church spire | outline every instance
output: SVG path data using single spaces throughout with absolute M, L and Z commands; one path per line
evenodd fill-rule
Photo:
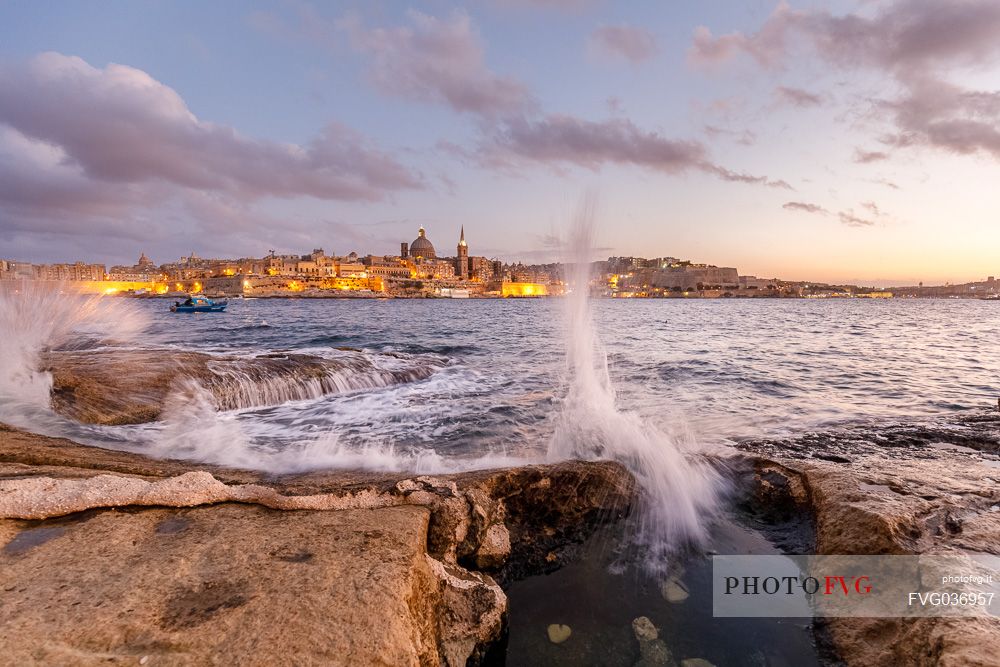
M 467 246 L 464 235 L 464 223 L 461 228 L 460 238 L 459 245 L 463 247 Z

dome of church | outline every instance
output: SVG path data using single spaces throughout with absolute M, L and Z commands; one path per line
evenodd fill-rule
M 424 259 L 436 259 L 436 253 L 433 245 L 426 236 L 424 228 L 420 227 L 417 238 L 410 244 L 409 252 L 412 257 L 420 257 Z

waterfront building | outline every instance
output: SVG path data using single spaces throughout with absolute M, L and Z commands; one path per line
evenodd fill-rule
M 764 279 L 753 276 L 739 276 L 739 283 L 740 289 L 747 290 L 775 290 L 781 282 L 775 278 L 769 279 Z
M 47 264 L 35 265 L 35 278 L 41 280 L 64 281 L 104 281 L 106 269 L 102 264 L 86 264 L 81 261 L 73 263 Z
M 342 259 L 335 264 L 335 275 L 339 278 L 364 278 L 368 277 L 368 271 L 366 266 L 360 261 L 347 261 Z
M 691 291 L 726 290 L 739 290 L 740 284 L 738 272 L 736 268 L 684 263 L 665 268 L 649 268 L 636 270 L 623 276 L 618 276 L 617 285 L 620 290 L 636 292 L 651 295 L 668 291 L 684 292 Z
M 35 266 L 31 263 L 12 260 L 0 260 L 0 279 L 7 280 L 17 280 L 34 279 L 36 276 Z
M 519 263 L 506 266 L 503 271 L 503 279 L 514 283 L 539 284 L 549 284 L 552 280 L 551 273 L 547 265 L 533 265 L 529 266 Z
M 456 276 L 455 266 L 452 260 L 434 259 L 432 260 L 425 260 L 416 262 L 415 267 L 416 277 L 425 280 L 454 280 Z
M 376 276 L 384 278 L 403 279 L 410 279 L 415 277 L 415 270 L 412 263 L 402 257 L 368 255 L 363 260 L 363 265 L 370 276 Z
M 503 269 L 502 262 L 484 257 L 473 256 L 468 259 L 469 272 L 468 276 L 470 280 L 485 283 L 497 282 L 501 280 Z

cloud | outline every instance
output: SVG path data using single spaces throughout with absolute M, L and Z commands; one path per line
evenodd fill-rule
M 705 146 L 699 141 L 669 138 L 639 127 L 620 115 L 620 107 L 612 105 L 613 118 L 597 121 L 542 110 L 526 86 L 515 79 L 494 74 L 486 65 L 483 45 L 468 15 L 459 11 L 441 19 L 410 10 L 407 25 L 385 28 L 367 28 L 354 16 L 340 21 L 356 50 L 370 56 L 369 73 L 377 88 L 388 94 L 414 100 L 440 104 L 458 112 L 476 115 L 480 134 L 478 145 L 472 149 L 443 138 L 436 143 L 437 150 L 480 166 L 512 173 L 528 164 L 542 164 L 559 170 L 571 165 L 596 171 L 606 164 L 632 166 L 669 175 L 696 169 L 724 180 L 791 189 L 785 181 L 733 171 L 709 161 Z M 655 39 L 643 30 L 622 27 L 597 30 L 598 39 L 622 57 L 632 59 L 645 57 L 655 50 Z M 635 37 L 641 45 L 630 44 L 628 37 Z
M 732 139 L 738 144 L 746 146 L 751 146 L 755 144 L 757 140 L 757 135 L 749 129 L 745 129 L 741 131 L 736 131 L 713 125 L 706 124 L 703 129 L 706 135 L 711 138 L 722 137 L 727 137 Z
M 695 64 L 718 65 L 744 54 L 765 67 L 781 67 L 795 38 L 802 38 L 829 60 L 852 65 L 877 65 L 891 69 L 935 66 L 943 64 L 978 64 L 998 50 L 996 39 L 1000 31 L 1000 5 L 992 0 L 965 0 L 943 3 L 926 0 L 903 0 L 881 6 L 875 15 L 850 14 L 836 16 L 826 10 L 794 10 L 782 2 L 756 33 L 736 32 L 716 37 L 704 25 L 696 28 L 688 55 L 689 61 Z
M 871 180 L 872 183 L 879 184 L 894 190 L 901 190 L 900 186 L 894 182 L 888 180 L 883 178 Z
M 524 9 L 526 8 L 535 9 L 558 10 L 562 11 L 573 12 L 589 8 L 597 3 L 600 0 L 493 0 L 496 5 L 503 7 Z
M 994 0 L 962 0 L 954 2 L 934 2 L 930 0 L 902 0 L 877 6 L 874 12 L 834 15 L 826 10 L 794 10 L 782 3 L 755 33 L 736 32 L 715 37 L 704 25 L 695 30 L 687 58 L 693 65 L 716 67 L 743 56 L 765 68 L 781 69 L 794 55 L 792 49 L 804 45 L 829 63 L 842 68 L 867 68 L 894 78 L 904 92 L 895 99 L 878 101 L 877 107 L 894 127 L 885 142 L 896 147 L 927 146 L 961 154 L 984 152 L 1000 160 L 1000 92 L 972 90 L 952 82 L 956 69 L 980 70 L 996 62 L 1000 49 L 1000 4 Z
M 855 150 L 853 161 L 857 163 L 864 164 L 887 160 L 889 156 L 887 153 L 879 151 L 866 151 L 859 148 Z
M 787 189 L 792 189 L 788 182 L 733 171 L 711 162 L 705 145 L 698 141 L 667 138 L 656 132 L 644 130 L 627 119 L 617 117 L 600 121 L 592 121 L 565 114 L 552 114 L 540 117 L 507 119 L 492 135 L 488 136 L 476 152 L 466 152 L 452 145 L 442 146 L 443 150 L 474 159 L 485 166 L 510 170 L 529 162 L 554 166 L 575 166 L 596 170 L 607 164 L 630 166 L 666 174 L 676 174 L 693 170 L 711 174 L 723 180 Z
M 22 224 L 29 229 L 37 227 L 39 221 L 26 219 L 34 212 L 50 215 L 97 215 L 112 216 L 122 213 L 143 200 L 143 196 L 135 187 L 127 185 L 109 188 L 88 179 L 80 167 L 67 159 L 67 154 L 61 147 L 31 138 L 11 127 L 0 124 L 0 204 L 10 214 L 3 224 L 8 228 Z
M 823 99 L 821 96 L 802 89 L 792 87 L 778 86 L 774 91 L 776 99 L 781 103 L 801 108 L 817 106 L 822 105 Z
M 668 139 L 656 133 L 642 130 L 626 119 L 613 119 L 602 121 L 586 121 L 570 115 L 553 114 L 534 120 L 517 119 L 509 121 L 495 137 L 490 149 L 491 154 L 501 158 L 522 158 L 539 162 L 565 162 L 595 170 L 607 162 L 639 166 L 666 173 L 676 173 L 703 163 L 706 158 L 705 147 L 698 142 Z
M 775 180 L 764 176 L 756 176 L 740 172 L 736 172 L 714 164 L 706 163 L 699 166 L 704 170 L 717 176 L 723 180 L 733 182 L 763 185 L 770 187 L 790 190 L 794 190 L 790 184 L 783 180 L 779 179 Z
M 1000 91 L 973 91 L 944 81 L 917 75 L 907 79 L 908 92 L 897 100 L 885 102 L 883 106 L 894 116 L 896 132 L 882 139 L 887 143 L 899 147 L 926 145 L 959 154 L 967 154 L 983 151 L 1000 160 Z
M 861 202 L 861 206 L 868 210 L 870 212 L 877 217 L 883 217 L 885 214 L 874 201 Z
M 109 184 L 168 183 L 179 187 L 224 192 L 245 198 L 310 196 L 336 200 L 378 200 L 391 191 L 419 187 L 419 178 L 396 160 L 368 145 L 360 134 L 334 123 L 305 146 L 253 139 L 242 135 L 233 128 L 198 120 L 176 92 L 140 70 L 114 63 L 98 70 L 79 58 L 46 52 L 23 64 L 0 65 L 0 122 L 34 141 L 58 148 L 63 162 L 77 166 L 85 178 Z
M 590 35 L 589 42 L 590 49 L 594 52 L 611 58 L 625 60 L 634 64 L 648 60 L 655 56 L 658 50 L 657 42 L 653 33 L 645 29 L 626 25 L 601 26 Z
M 442 19 L 411 10 L 408 14 L 410 25 L 390 28 L 366 29 L 356 17 L 350 17 L 341 23 L 355 49 L 372 57 L 368 73 L 375 86 L 385 93 L 419 102 L 442 103 L 459 112 L 472 113 L 491 118 L 525 111 L 533 105 L 527 87 L 516 79 L 495 74 L 486 66 L 482 43 L 467 14 L 457 11 Z
M 762 66 L 775 67 L 780 64 L 785 54 L 786 42 L 789 26 L 797 20 L 799 13 L 792 10 L 786 5 L 781 4 L 764 24 L 758 32 L 749 36 L 741 32 L 735 32 L 715 37 L 707 26 L 700 26 L 695 29 L 691 45 L 687 55 L 688 62 L 696 66 L 718 66 L 732 60 L 741 53 L 746 53 Z
M 829 211 L 820 205 L 802 202 L 791 201 L 784 204 L 781 208 L 792 211 L 801 211 L 812 214 L 829 215 Z
M 820 205 L 811 203 L 795 201 L 790 201 L 783 204 L 782 208 L 791 211 L 797 211 L 824 216 L 831 215 L 830 211 Z M 842 224 L 852 227 L 870 227 L 876 225 L 875 221 L 857 216 L 852 208 L 847 210 L 838 212 L 837 217 Z M 884 217 L 885 215 L 874 202 L 864 202 L 860 205 L 865 208 L 877 217 Z
M 876 222 L 869 220 L 857 217 L 852 209 L 848 209 L 847 211 L 842 211 L 838 213 L 839 220 L 843 224 L 852 227 L 867 227 L 874 226 Z

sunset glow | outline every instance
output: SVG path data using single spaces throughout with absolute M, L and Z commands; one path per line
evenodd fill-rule
M 768 4 L 717 3 L 698 12 L 668 4 L 481 2 L 465 9 L 392 3 L 376 7 L 286 3 L 228 4 L 68 3 L 39 21 L 31 4 L 5 4 L 0 13 L 0 233 L 5 255 L 27 262 L 131 261 L 140 249 L 165 258 L 188 254 L 193 236 L 203 256 L 260 256 L 268 248 L 289 252 L 321 244 L 338 252 L 395 252 L 399 237 L 417 223 L 433 226 L 439 237 L 456 236 L 462 223 L 475 228 L 479 252 L 505 260 L 546 261 L 559 258 L 552 241 L 583 188 L 599 192 L 600 243 L 605 255 L 678 256 L 786 279 L 891 285 L 975 281 L 1000 272 L 999 106 L 1000 4 L 983 0 L 941 4 L 910 0 L 893 3 Z

